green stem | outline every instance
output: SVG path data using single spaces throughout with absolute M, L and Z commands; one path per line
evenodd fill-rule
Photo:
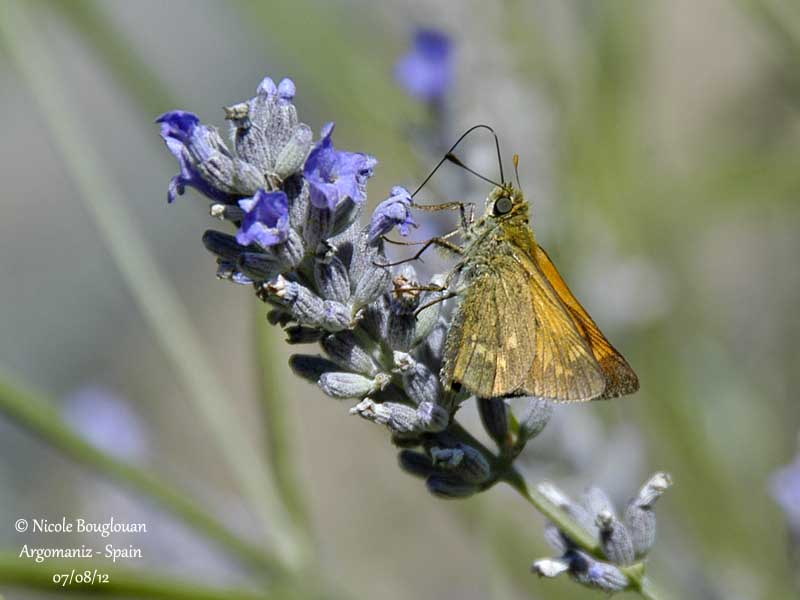
M 59 413 L 45 400 L 32 392 L 25 391 L 0 378 L 0 411 L 24 429 L 77 462 L 90 468 L 95 472 L 127 487 L 149 498 L 191 526 L 198 532 L 227 550 L 244 562 L 258 569 L 274 575 L 281 574 L 284 570 L 281 564 L 263 550 L 240 539 L 214 518 L 191 501 L 187 495 L 181 493 L 139 467 L 124 462 L 105 453 L 88 443 L 65 424 Z
M 104 566 L 89 565 L 88 561 L 77 561 L 49 560 L 42 564 L 36 564 L 18 556 L 5 554 L 0 557 L 0 583 L 9 586 L 18 586 L 58 594 L 72 593 L 82 596 L 87 594 L 120 597 L 146 598 L 154 600 L 265 600 L 271 596 L 264 593 L 256 593 L 241 589 L 207 587 L 177 579 L 161 576 L 153 576 L 139 570 L 112 568 Z M 96 578 L 94 583 L 74 583 L 75 575 L 82 574 L 87 571 Z M 72 575 L 73 583 L 66 585 L 54 583 L 54 577 L 64 576 L 68 579 Z M 108 576 L 107 583 L 102 583 L 103 579 L 99 579 L 94 574 L 95 569 L 98 575 L 103 574 Z
M 285 512 L 272 492 L 266 467 L 253 445 L 242 432 L 245 428 L 226 407 L 224 400 L 229 395 L 215 374 L 215 369 L 190 321 L 176 291 L 160 269 L 146 241 L 132 224 L 133 220 L 127 209 L 127 200 L 107 174 L 108 170 L 89 140 L 74 113 L 68 109 L 59 72 L 43 45 L 46 41 L 33 27 L 25 3 L 2 1 L 0 5 L 0 35 L 17 70 L 30 88 L 83 201 L 151 329 L 181 378 L 196 408 L 205 421 L 242 491 L 286 562 L 297 565 L 299 559 L 298 548 L 286 520 Z
M 256 356 L 257 360 L 256 369 L 259 384 L 257 393 L 261 402 L 264 419 L 264 426 L 268 448 L 268 457 L 277 493 L 287 510 L 305 552 L 310 552 L 312 532 L 311 520 L 304 491 L 298 477 L 295 450 L 292 446 L 291 424 L 285 394 L 278 393 L 275 379 L 276 373 L 272 366 L 274 364 L 275 330 L 269 326 L 264 314 L 263 305 L 259 305 L 255 312 Z
M 579 546 L 593 555 L 598 555 L 601 551 L 597 541 L 579 525 L 561 508 L 550 501 L 536 489 L 530 489 L 525 481 L 519 473 L 512 469 L 506 481 L 526 500 L 538 511 L 562 531 Z

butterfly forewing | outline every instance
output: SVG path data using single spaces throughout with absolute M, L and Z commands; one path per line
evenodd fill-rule
M 524 393 L 558 401 L 587 401 L 601 396 L 606 386 L 605 377 L 587 342 L 580 333 L 568 310 L 533 259 L 527 254 L 519 257 L 528 275 L 536 321 L 536 348 L 533 362 L 523 387 Z
M 518 390 L 529 372 L 535 347 L 535 316 L 526 273 L 512 256 L 501 256 L 493 260 L 491 268 L 478 275 L 471 281 L 453 318 L 447 341 L 442 379 L 450 384 L 460 384 L 477 396 L 486 398 L 510 395 Z
M 618 351 L 610 344 L 588 313 L 574 296 L 545 251 L 537 244 L 536 251 L 536 261 L 541 270 L 562 302 L 566 306 L 579 330 L 588 343 L 594 356 L 602 369 L 607 384 L 601 397 L 608 398 L 620 396 L 636 392 L 639 387 L 638 377 Z

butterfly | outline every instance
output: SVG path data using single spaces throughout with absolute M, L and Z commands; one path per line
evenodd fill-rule
M 567 402 L 622 396 L 639 390 L 638 378 L 625 359 L 609 342 L 588 313 L 574 296 L 546 252 L 536 241 L 528 217 L 528 205 L 521 191 L 507 183 L 494 187 L 487 200 L 484 216 L 463 229 L 464 245 L 459 249 L 462 259 L 453 270 L 458 276 L 457 294 L 460 298 L 447 335 L 441 376 L 446 388 L 458 391 L 464 389 L 481 398 L 527 395 Z

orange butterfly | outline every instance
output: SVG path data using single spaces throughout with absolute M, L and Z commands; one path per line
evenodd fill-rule
M 464 246 L 445 245 L 463 256 L 453 272 L 458 275 L 457 295 L 461 297 L 446 340 L 442 378 L 446 387 L 457 391 L 463 388 L 481 398 L 532 395 L 556 401 L 585 401 L 634 393 L 639 387 L 638 378 L 626 361 L 613 347 L 571 292 L 546 253 L 536 242 L 528 218 L 528 205 L 522 193 L 508 183 L 494 188 L 488 198 L 484 216 L 462 230 Z

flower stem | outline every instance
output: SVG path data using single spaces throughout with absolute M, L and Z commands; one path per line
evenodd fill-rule
M 579 546 L 591 554 L 597 555 L 601 552 L 599 546 L 592 536 L 579 525 L 562 509 L 551 502 L 536 489 L 530 489 L 521 475 L 515 470 L 511 469 L 507 481 L 514 489 L 538 511 L 562 531 Z
M 123 485 L 149 498 L 194 528 L 197 532 L 230 551 L 232 555 L 259 570 L 274 575 L 282 575 L 284 568 L 281 563 L 262 549 L 240 539 L 222 524 L 191 501 L 187 495 L 183 494 L 141 468 L 127 463 L 107 454 L 88 443 L 65 423 L 58 412 L 47 402 L 36 394 L 11 384 L 5 379 L 0 377 L 0 412 L 36 437 L 97 473 Z
M 160 269 L 145 240 L 133 225 L 133 220 L 126 207 L 127 201 L 107 173 L 100 156 L 94 149 L 74 113 L 69 110 L 62 91 L 66 88 L 51 57 L 43 47 L 44 39 L 34 29 L 25 3 L 1 2 L 0 37 L 20 75 L 26 82 L 48 125 L 54 141 L 79 191 L 79 195 L 96 224 L 109 250 L 159 343 L 181 377 L 190 397 L 211 432 L 243 493 L 287 563 L 298 564 L 298 549 L 287 522 L 284 510 L 273 494 L 265 465 L 253 444 L 242 433 L 244 428 L 225 407 L 223 399 L 230 396 L 215 374 L 215 369 L 190 321 L 177 293 Z

